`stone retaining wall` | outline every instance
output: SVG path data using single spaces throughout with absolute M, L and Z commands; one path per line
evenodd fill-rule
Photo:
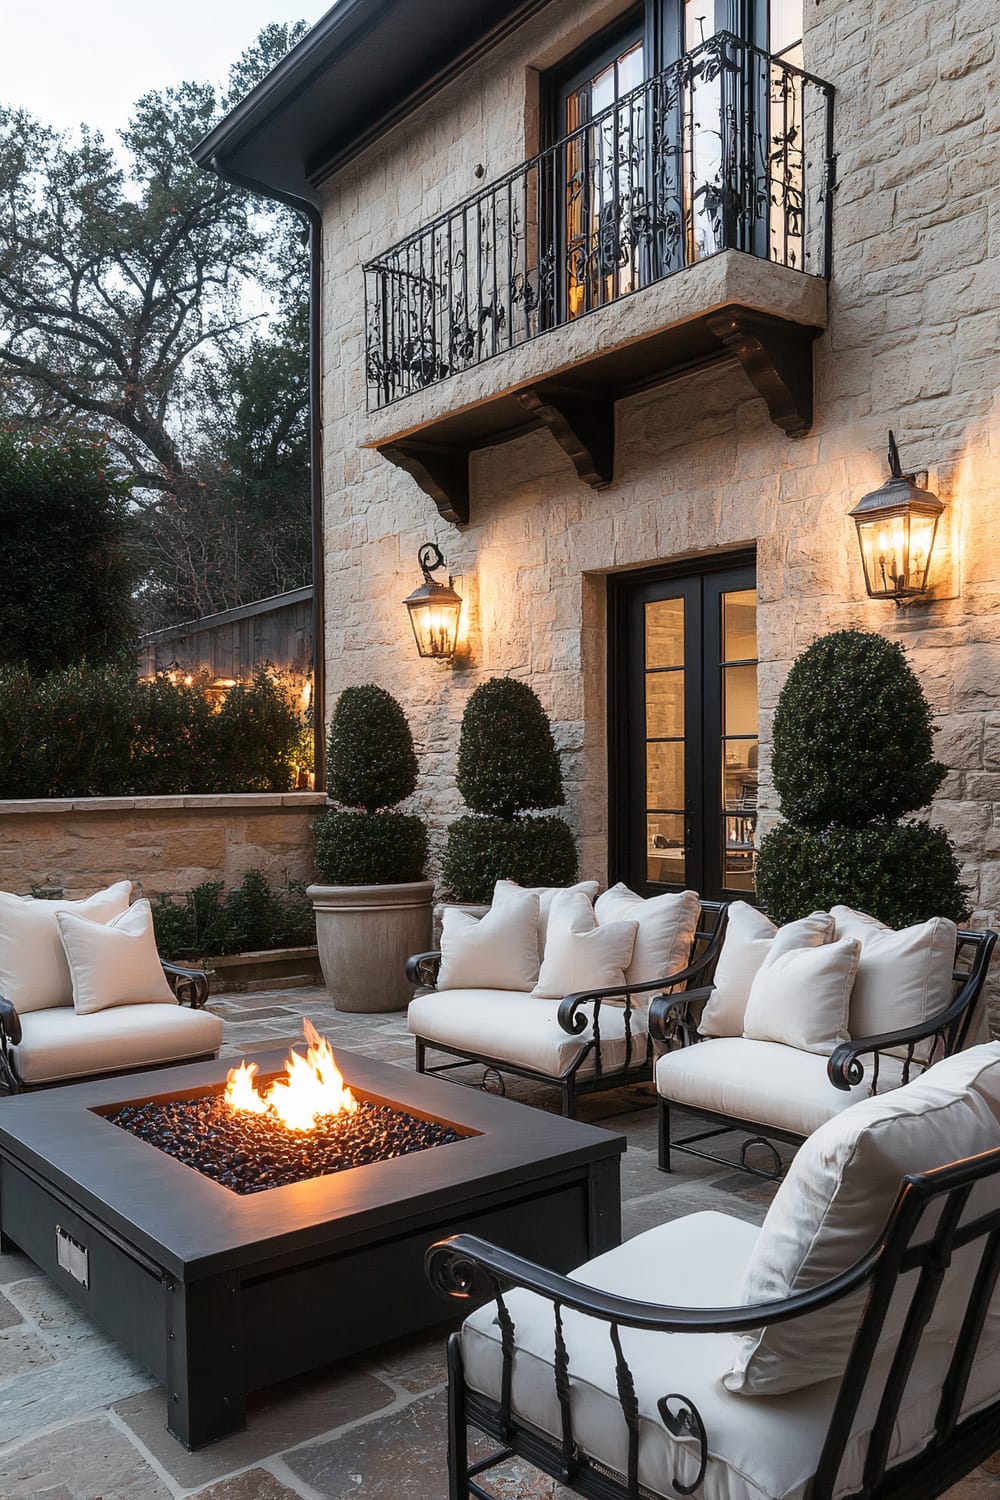
M 249 870 L 261 870 L 277 883 L 289 879 L 308 881 L 314 877 L 310 824 L 326 803 L 323 793 L 288 793 L 0 801 L 0 888 L 21 894 L 29 894 L 33 887 L 60 888 L 75 899 L 115 880 L 129 877 L 148 894 L 188 891 L 204 881 L 223 881 L 227 887 L 238 884 Z

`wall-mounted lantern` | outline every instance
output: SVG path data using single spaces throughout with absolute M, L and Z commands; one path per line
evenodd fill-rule
M 424 582 L 405 599 L 418 651 L 421 657 L 448 660 L 455 656 L 462 599 L 452 586 L 453 581 L 450 577 L 447 585 L 434 580 L 431 574 L 446 566 L 441 551 L 434 543 L 426 543 L 420 549 L 417 558 L 423 573 Z
M 888 454 L 890 477 L 876 490 L 863 497 L 850 513 L 856 523 L 868 595 L 874 599 L 887 599 L 902 605 L 927 592 L 929 569 L 939 518 L 945 507 L 935 494 L 916 485 L 912 477 L 903 474 L 894 435 L 890 430 Z

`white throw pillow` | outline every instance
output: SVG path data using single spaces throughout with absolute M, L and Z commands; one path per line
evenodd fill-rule
M 800 1148 L 771 1205 L 747 1266 L 740 1299 L 746 1305 L 782 1298 L 811 1289 L 851 1267 L 877 1240 L 906 1173 L 927 1171 L 996 1147 L 998 1138 L 997 1101 L 1000 1090 L 1000 1043 L 971 1049 L 937 1063 L 907 1086 L 858 1102 L 821 1125 Z M 842 1372 L 866 1294 L 863 1290 L 820 1311 L 743 1337 L 736 1360 L 722 1381 L 730 1391 L 770 1395 L 796 1390 Z M 945 1367 L 960 1309 L 967 1300 L 974 1267 L 982 1253 L 981 1240 L 956 1254 L 926 1336 L 943 1338 L 942 1371 Z M 900 1280 L 901 1297 L 893 1303 L 881 1334 L 878 1356 L 895 1348 L 914 1271 Z M 967 1213 L 997 1206 L 1000 1184 L 984 1183 Z M 979 1352 L 985 1356 L 1000 1338 L 997 1297 Z M 953 1323 L 950 1347 L 946 1330 Z
M 625 971 L 631 962 L 638 928 L 637 921 L 625 921 L 599 925 L 589 898 L 582 892 L 569 890 L 556 895 L 551 907 L 544 953 L 541 968 L 533 995 L 544 998 L 560 998 L 576 992 L 625 986 Z
M 844 939 L 820 946 L 775 953 L 773 944 L 752 984 L 744 1018 L 744 1037 L 780 1043 L 805 1051 L 830 1054 L 838 1044 L 849 1039 L 848 1022 L 851 993 L 862 947 L 856 939 Z
M 952 975 L 955 959 L 957 928 L 953 921 L 940 917 L 896 931 L 869 916 L 842 905 L 831 908 L 838 937 L 856 938 L 861 944 L 861 954 L 850 1007 L 850 1033 L 853 1038 L 863 1038 L 921 1024 L 947 1008 L 953 996 Z
M 510 880 L 502 879 L 496 882 L 493 895 L 493 905 L 502 905 L 511 895 L 532 894 L 539 898 L 538 941 L 538 951 L 540 956 L 544 951 L 548 922 L 552 904 L 555 897 L 564 891 L 583 892 L 592 902 L 598 893 L 599 885 L 598 881 L 582 881 L 570 887 L 539 887 L 525 888 Z
M 56 917 L 72 982 L 73 1003 L 77 1014 L 84 1015 L 121 1005 L 176 1003 L 160 963 L 154 933 L 151 909 L 148 900 L 140 900 L 104 926 L 62 910 Z
M 595 904 L 595 914 L 600 925 L 621 921 L 635 921 L 638 925 L 632 959 L 626 973 L 626 983 L 635 984 L 661 979 L 685 967 L 688 962 L 701 911 L 698 895 L 694 892 L 667 893 L 644 899 L 621 882 L 599 896 Z
M 713 992 L 702 1013 L 699 1030 L 705 1036 L 743 1036 L 744 1017 L 752 983 L 769 953 L 778 954 L 795 949 L 820 946 L 830 942 L 834 935 L 834 921 L 830 913 L 818 912 L 778 928 L 764 913 L 744 902 L 733 902 L 729 908 L 723 944 L 715 971 Z
M 470 989 L 494 989 L 529 992 L 537 980 L 539 965 L 538 937 L 538 896 L 521 891 L 510 896 L 479 919 L 454 907 L 446 907 L 442 916 L 441 950 L 442 957 L 437 982 L 437 990 Z
M 33 899 L 0 892 L 0 992 L 21 1014 L 73 1003 L 72 985 L 56 919 L 57 912 L 71 912 L 94 923 L 105 924 L 127 910 L 132 889 L 131 881 L 120 881 L 82 901 Z

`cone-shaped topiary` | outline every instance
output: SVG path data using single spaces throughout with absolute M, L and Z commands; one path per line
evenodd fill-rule
M 469 698 L 462 720 L 457 767 L 457 787 L 471 811 L 509 820 L 522 811 L 565 805 L 561 768 L 549 721 L 536 694 L 528 684 L 511 678 L 494 678 L 477 687 Z
M 457 786 L 474 815 L 460 818 L 450 826 L 442 863 L 442 876 L 452 896 L 461 901 L 490 902 L 496 881 L 504 877 L 525 885 L 559 885 L 573 883 L 578 868 L 575 840 L 567 823 L 556 817 L 521 817 L 526 812 L 565 805 L 560 763 L 549 721 L 534 691 L 525 683 L 509 678 L 494 678 L 480 685 L 470 696 L 463 717 L 458 755 Z
M 337 701 L 330 725 L 327 756 L 328 789 L 332 798 L 354 810 L 330 809 L 314 825 L 317 867 L 327 883 L 343 885 L 393 884 L 422 880 L 427 856 L 427 832 L 421 818 L 388 809 L 411 794 L 416 786 L 417 765 L 412 736 L 401 706 L 389 693 L 373 684 L 344 689 Z
M 779 698 L 773 729 L 773 776 L 785 820 L 760 842 L 756 875 L 757 893 L 774 920 L 783 923 L 835 904 L 847 904 L 897 928 L 938 915 L 961 921 L 969 909 L 955 854 L 945 832 L 922 822 L 899 824 L 896 817 L 926 804 L 945 776 L 945 768 L 933 759 L 931 710 L 901 648 L 883 637 L 859 631 L 840 631 L 819 639 L 795 661 Z
M 815 642 L 794 662 L 780 696 L 774 720 L 772 770 L 784 817 L 791 823 L 816 830 L 832 824 L 859 827 L 876 818 L 891 819 L 927 804 L 943 780 L 946 769 L 933 759 L 931 710 L 900 646 L 877 634 L 854 630 L 831 633 Z

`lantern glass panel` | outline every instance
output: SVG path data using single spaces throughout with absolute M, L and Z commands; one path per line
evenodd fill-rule
M 428 658 L 449 658 L 453 656 L 456 648 L 461 601 L 437 601 L 424 599 L 408 605 L 410 617 L 419 655 Z

